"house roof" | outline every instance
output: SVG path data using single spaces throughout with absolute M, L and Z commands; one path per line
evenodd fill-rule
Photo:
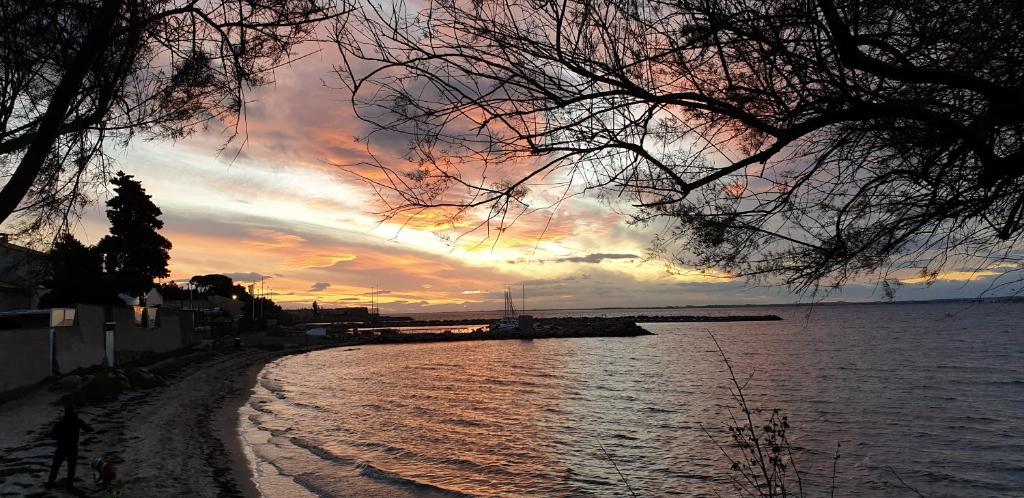
M 30 288 L 37 287 L 44 278 L 49 259 L 47 254 L 30 248 L 14 244 L 0 238 L 0 281 L 5 287 L 20 288 Z

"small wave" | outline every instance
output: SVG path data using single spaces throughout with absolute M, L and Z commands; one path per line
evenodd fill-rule
M 541 409 L 546 412 L 558 415 L 566 415 L 570 413 L 566 410 L 553 406 L 545 406 Z
M 389 455 L 398 456 L 405 455 L 409 450 L 405 448 L 398 447 L 385 443 L 373 441 L 366 441 L 364 442 L 357 443 L 357 446 L 364 448 L 378 450 Z
M 308 409 L 313 411 L 324 412 L 328 410 L 322 406 L 318 404 L 310 403 L 306 403 L 292 400 L 288 400 L 288 404 L 295 407 L 300 408 Z M 283 397 L 279 399 L 284 399 Z
M 1024 380 L 1018 379 L 1014 379 L 1010 380 L 995 380 L 984 382 L 984 384 L 996 386 L 1005 385 L 1019 385 L 1024 384 Z
M 479 421 L 462 418 L 447 418 L 439 420 L 442 422 L 463 427 L 486 427 L 492 425 L 485 423 Z
M 507 386 L 515 386 L 538 387 L 542 387 L 545 385 L 536 382 L 532 382 L 521 379 L 512 379 L 490 378 L 482 379 L 482 382 L 490 385 Z
M 531 372 L 527 375 L 531 377 L 542 378 L 558 378 L 563 376 L 555 374 L 546 372 Z
M 642 408 L 643 411 L 655 413 L 674 413 L 678 410 L 667 409 L 653 406 L 647 406 Z
M 252 400 L 248 406 L 252 409 L 262 413 L 270 414 L 274 412 L 267 407 L 267 400 Z
M 336 463 L 345 464 L 353 466 L 357 466 L 360 462 L 354 459 L 342 457 L 314 443 L 298 437 L 291 437 L 290 442 L 296 446 L 305 449 L 321 459 Z
M 571 475 L 569 479 L 571 482 L 596 486 L 607 487 L 621 485 L 621 482 L 616 482 L 616 481 L 584 477 L 570 472 Z
M 276 395 L 283 394 L 284 390 L 284 386 L 281 382 L 266 378 L 260 378 L 259 382 L 260 386 L 267 390 Z
M 432 493 L 445 496 L 458 497 L 470 497 L 470 495 L 447 489 L 426 483 L 421 482 L 378 468 L 366 463 L 362 463 L 360 470 L 361 475 L 379 481 L 394 485 L 405 487 L 418 493 Z
M 963 415 L 955 418 L 970 421 L 982 422 L 991 423 L 995 423 L 1000 422 L 1000 419 L 995 418 L 986 416 Z
M 331 496 L 330 491 L 318 483 L 316 477 L 312 474 L 300 474 L 292 476 L 292 480 L 310 492 L 320 497 L 326 497 Z
M 259 382 L 261 386 L 269 390 L 273 391 L 277 391 L 283 389 L 283 386 L 281 382 L 268 376 L 264 375 L 259 377 Z

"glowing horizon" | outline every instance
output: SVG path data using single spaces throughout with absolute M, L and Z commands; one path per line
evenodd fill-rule
M 429 211 L 411 223 L 385 222 L 372 213 L 380 209 L 373 192 L 337 164 L 353 164 L 366 159 L 365 146 L 354 139 L 362 132 L 342 94 L 318 84 L 330 61 L 309 58 L 280 73 L 276 87 L 258 90 L 248 108 L 243 148 L 222 150 L 224 136 L 209 131 L 176 143 L 137 141 L 116 156 L 116 167 L 136 176 L 164 212 L 164 234 L 172 243 L 169 280 L 182 281 L 198 274 L 265 275 L 277 302 L 288 308 L 306 307 L 315 300 L 325 307 L 366 305 L 371 287 L 381 289 L 380 304 L 384 312 L 500 309 L 504 285 L 527 283 L 528 307 L 541 308 L 769 303 L 792 302 L 801 299 L 783 289 L 755 288 L 725 274 L 677 268 L 671 273 L 660 260 L 647 260 L 649 242 L 662 226 L 636 228 L 597 200 L 585 197 L 570 198 L 554 209 L 538 209 L 495 239 L 476 232 L 451 245 L 443 236 L 459 235 L 461 227 L 447 228 L 444 216 Z M 911 275 L 903 280 L 913 298 L 978 294 L 997 272 L 953 272 L 944 273 L 932 287 Z M 86 243 L 95 243 L 106 231 L 102 200 L 90 208 L 75 232 Z M 853 285 L 840 296 L 853 299 L 878 299 L 882 296 L 872 281 Z

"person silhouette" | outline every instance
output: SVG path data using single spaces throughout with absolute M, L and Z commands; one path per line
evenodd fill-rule
M 63 417 L 57 422 L 50 434 L 56 441 L 56 449 L 50 469 L 49 477 L 46 486 L 50 487 L 54 486 L 56 477 L 60 467 L 66 459 L 68 463 L 67 478 L 66 486 L 70 488 L 74 488 L 74 483 L 78 453 L 79 431 L 92 432 L 92 428 L 79 418 L 75 406 L 70 404 L 65 406 Z

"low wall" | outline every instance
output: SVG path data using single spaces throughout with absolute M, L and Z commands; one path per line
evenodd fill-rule
M 191 334 L 186 331 L 191 328 L 191 318 L 184 313 L 176 310 L 161 309 L 157 320 L 158 326 L 153 328 L 138 326 L 135 321 L 134 311 L 131 307 L 113 308 L 116 327 L 114 343 L 117 362 L 130 361 L 151 354 L 163 353 L 182 348 L 191 343 Z
M 79 368 L 83 368 L 103 364 L 105 356 L 105 341 L 103 327 L 105 312 L 103 306 L 91 305 L 78 305 L 76 313 L 76 325 L 71 327 L 61 327 L 55 328 L 57 373 L 64 374 Z
M 108 309 L 98 305 L 78 305 L 75 326 L 54 328 L 57 373 L 66 374 L 76 369 L 105 364 L 105 324 L 111 317 L 115 323 L 114 342 L 115 363 L 122 363 L 153 354 L 165 353 L 194 344 L 192 313 L 171 309 L 160 309 L 156 327 L 150 328 L 136 325 L 134 310 L 130 307 L 116 307 Z M 34 327 L 0 330 L 0 393 L 40 382 L 50 376 L 50 327 Z
M 49 328 L 40 329 L 25 329 L 0 330 L 0 392 L 6 391 L 40 382 L 50 375 L 49 368 Z

